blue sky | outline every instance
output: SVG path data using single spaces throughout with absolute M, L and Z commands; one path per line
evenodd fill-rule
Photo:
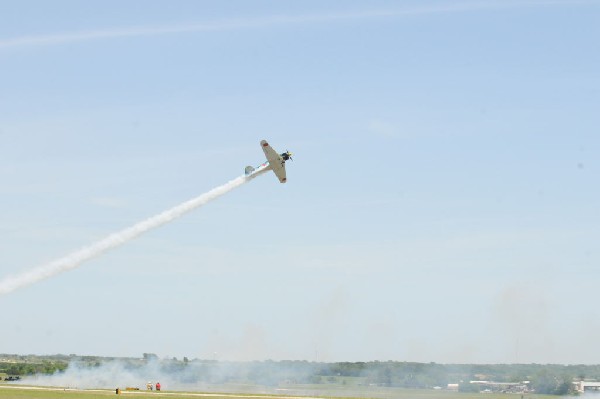
M 229 181 L 264 159 L 258 142 L 265 137 L 277 149 L 295 152 L 285 186 L 267 174 L 188 215 L 73 270 L 0 298 L 3 314 L 0 353 L 68 353 L 132 357 L 149 351 L 164 356 L 230 359 L 385 360 L 477 362 L 597 363 L 600 351 L 595 344 L 600 328 L 596 317 L 599 253 L 600 72 L 600 1 L 471 1 L 336 1 L 14 2 L 0 3 L 0 195 L 0 278 L 22 272 L 57 258 Z

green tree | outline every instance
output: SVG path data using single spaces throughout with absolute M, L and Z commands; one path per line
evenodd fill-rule
M 565 395 L 574 393 L 574 388 L 572 383 L 573 379 L 571 375 L 557 373 L 553 370 L 545 369 L 541 369 L 534 377 L 532 381 L 532 386 L 535 390 L 536 393 L 542 394 L 561 395 Z

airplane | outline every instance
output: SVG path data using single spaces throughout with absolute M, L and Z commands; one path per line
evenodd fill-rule
M 266 170 L 273 170 L 273 171 L 281 183 L 285 183 L 287 181 L 285 167 L 285 162 L 288 160 L 292 160 L 292 153 L 286 150 L 286 152 L 279 154 L 270 146 L 266 140 L 261 140 L 260 144 L 267 159 L 267 161 L 255 169 L 251 166 L 247 166 L 245 169 L 245 175 L 250 176 L 256 172 Z

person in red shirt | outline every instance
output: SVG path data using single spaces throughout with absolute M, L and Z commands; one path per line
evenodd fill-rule
M 161 386 L 159 382 L 158 381 L 155 385 L 156 391 L 160 391 L 161 390 Z

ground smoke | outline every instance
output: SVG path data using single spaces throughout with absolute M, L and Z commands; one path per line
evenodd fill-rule
M 311 381 L 311 377 L 318 369 L 322 369 L 324 365 L 298 361 L 275 362 L 271 361 L 239 362 L 221 362 L 206 360 L 183 361 L 153 358 L 147 359 L 121 358 L 107 361 L 86 359 L 84 357 L 71 360 L 67 369 L 52 375 L 41 375 L 27 376 L 18 383 L 28 385 L 83 389 L 109 389 L 133 387 L 145 390 L 147 381 L 153 384 L 160 382 L 164 390 L 263 393 L 277 393 L 279 385 L 283 383 L 306 383 Z

